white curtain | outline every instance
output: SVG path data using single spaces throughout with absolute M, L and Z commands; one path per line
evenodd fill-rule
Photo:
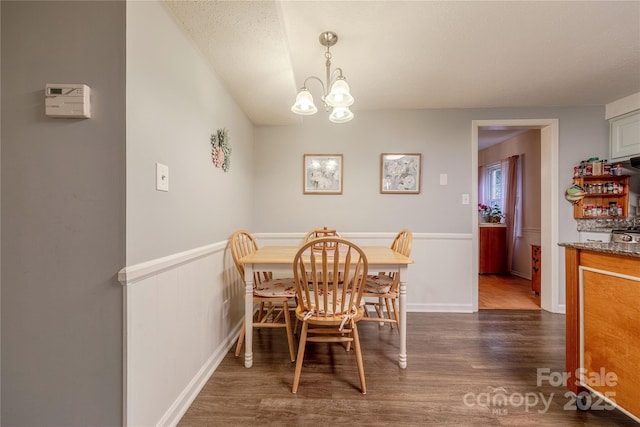
M 502 205 L 502 209 L 505 215 L 505 221 L 507 229 L 507 265 L 510 271 L 513 269 L 513 253 L 516 243 L 517 238 L 521 234 L 522 198 L 521 161 L 520 156 L 515 155 L 501 161 L 503 190 Z
M 509 183 L 509 175 L 510 171 L 509 158 L 500 161 L 501 173 L 501 192 L 500 207 L 501 211 L 505 214 L 505 224 L 506 222 L 506 218 L 508 214 L 507 210 L 508 206 L 507 197 L 508 199 Z M 507 226 L 507 233 L 508 231 L 508 224 Z
M 487 196 L 487 187 L 486 183 L 487 175 L 487 168 L 483 165 L 478 167 L 478 203 L 486 204 Z

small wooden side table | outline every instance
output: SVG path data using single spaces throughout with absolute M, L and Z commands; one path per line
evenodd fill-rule
M 534 291 L 536 295 L 539 295 L 541 290 L 541 247 L 538 245 L 531 245 L 532 249 L 532 257 L 531 266 L 532 270 L 531 279 L 531 285 L 532 291 Z

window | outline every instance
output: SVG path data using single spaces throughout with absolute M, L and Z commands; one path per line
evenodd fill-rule
M 502 187 L 502 172 L 500 163 L 494 163 L 486 167 L 487 174 L 485 183 L 486 185 L 485 193 L 487 198 L 486 204 L 490 206 L 498 205 L 500 208 L 502 205 Z

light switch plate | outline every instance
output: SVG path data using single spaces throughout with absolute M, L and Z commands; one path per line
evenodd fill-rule
M 440 185 L 442 186 L 447 185 L 448 177 L 449 176 L 445 173 L 441 173 L 443 174 L 440 174 Z
M 466 194 L 462 194 L 462 204 L 464 205 L 468 205 L 470 203 L 469 194 L 465 193 Z
M 169 178 L 168 174 L 169 174 L 168 166 L 156 162 L 156 190 L 168 192 L 169 190 Z

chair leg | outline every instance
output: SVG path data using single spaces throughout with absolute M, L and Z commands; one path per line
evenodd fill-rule
M 245 336 L 245 321 L 243 320 L 242 324 L 241 329 L 236 347 L 235 354 L 236 357 L 239 356 L 242 348 Z
M 299 321 L 297 317 L 296 315 L 295 317 L 295 312 L 298 305 L 297 297 L 298 296 L 294 297 L 294 306 L 291 311 L 292 311 L 292 315 L 294 316 L 295 322 L 294 320 L 293 333 L 294 335 L 298 335 L 299 325 Z
M 388 319 L 393 320 L 395 316 L 395 312 L 394 314 L 391 309 L 390 299 L 388 298 L 384 298 L 385 306 L 386 306 L 387 314 Z M 390 322 L 390 326 L 393 330 L 393 326 L 394 327 L 392 322 Z
M 293 382 L 292 393 L 297 393 L 300 377 L 306 344 L 308 329 L 308 324 L 306 321 L 302 323 L 302 328 L 298 350 L 298 352 Z
M 285 325 L 287 336 L 290 355 L 291 361 L 294 362 L 295 360 L 295 348 L 294 344 L 292 328 L 291 327 L 290 314 L 287 302 L 285 301 L 283 304 L 283 313 L 285 320 Z
M 381 311 L 383 303 L 383 298 L 381 297 L 379 297 L 377 303 L 375 303 L 374 307 L 377 314 L 378 318 L 383 318 L 384 316 L 383 311 Z M 384 325 L 384 322 L 379 322 L 379 325 L 382 326 Z
M 384 319 L 384 305 L 383 305 L 386 301 L 386 299 L 382 297 L 378 297 L 378 302 L 375 307 L 376 307 L 376 312 L 378 315 L 378 319 Z M 385 322 L 378 322 L 378 325 L 383 326 Z M 389 311 L 388 307 L 386 311 Z
M 298 335 L 299 325 L 299 321 L 297 317 L 295 319 L 293 330 L 294 335 Z
M 364 300 L 364 297 L 363 300 L 362 305 L 364 317 L 370 317 L 370 314 L 368 308 L 367 301 Z
M 257 314 L 257 317 L 256 322 L 259 323 L 261 322 L 264 315 L 265 305 L 265 303 L 264 302 L 260 302 L 259 307 Z
M 352 327 L 353 340 L 356 359 L 360 381 L 362 394 L 366 394 L 366 386 L 364 370 L 358 331 L 356 322 L 352 322 L 351 329 Z
M 395 317 L 398 331 L 399 333 L 400 325 L 400 319 L 399 310 L 398 306 L 397 299 L 394 298 L 392 301 L 394 312 Z

